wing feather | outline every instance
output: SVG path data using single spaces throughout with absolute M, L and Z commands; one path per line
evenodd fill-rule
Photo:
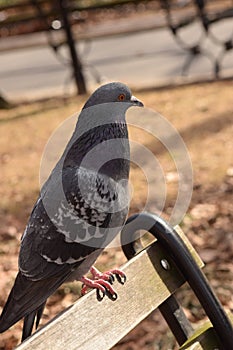
M 40 281 L 34 282 L 25 277 L 20 271 L 17 276 L 13 287 L 4 308 L 0 318 L 0 332 L 4 332 L 6 330 L 22 318 L 28 315 L 39 308 L 54 291 L 67 279 L 71 272 L 66 266 L 63 266 L 62 271 L 60 271 L 60 277 L 56 276 L 51 278 Z
M 55 173 L 49 178 L 50 184 L 46 184 L 46 190 L 42 190 L 42 194 L 35 205 L 22 238 L 19 259 L 19 272 L 0 318 L 0 333 L 5 330 L 22 318 L 26 316 L 25 327 L 25 334 L 29 334 L 37 312 L 51 294 L 65 281 L 69 279 L 79 278 L 88 271 L 101 251 L 100 247 L 105 245 L 112 239 L 126 219 L 127 205 L 120 211 L 118 207 L 127 195 L 124 186 L 120 186 L 113 180 L 102 175 L 79 168 L 68 168 L 63 170 L 62 177 L 64 196 L 59 193 L 59 177 Z
M 120 198 L 128 196 L 123 187 L 121 187 L 113 180 L 101 174 L 97 174 L 82 168 L 72 168 L 70 167 L 63 170 L 62 175 L 62 194 L 60 193 L 59 174 L 54 174 L 54 177 L 49 178 L 51 183 L 44 192 L 34 208 L 28 224 L 22 239 L 19 260 L 20 271 L 29 278 L 36 280 L 47 278 L 59 272 L 61 265 L 65 264 L 70 265 L 81 262 L 90 254 L 95 250 L 106 245 L 119 231 L 125 220 L 128 207 L 118 210 Z

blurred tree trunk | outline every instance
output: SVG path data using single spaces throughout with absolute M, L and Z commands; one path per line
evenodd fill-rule
M 3 94 L 0 94 L 0 109 L 7 109 L 11 108 L 11 104 L 1 95 Z

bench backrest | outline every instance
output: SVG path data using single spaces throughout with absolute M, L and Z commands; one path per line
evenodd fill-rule
M 118 295 L 118 299 L 114 302 L 106 297 L 101 301 L 97 301 L 96 292 L 92 291 L 85 296 L 79 299 L 77 302 L 19 346 L 18 350 L 34 349 L 63 350 L 66 348 L 70 350 L 80 349 L 81 350 L 106 350 L 111 348 L 131 330 L 173 294 L 184 282 L 183 276 L 179 273 L 166 252 L 158 242 L 155 243 L 142 251 L 123 266 L 122 269 L 126 274 L 127 280 L 123 286 L 115 282 L 114 287 Z M 199 257 L 183 233 L 179 232 L 199 266 L 203 265 Z

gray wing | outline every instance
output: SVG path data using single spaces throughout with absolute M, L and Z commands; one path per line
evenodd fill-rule
M 87 272 L 101 251 L 101 248 L 111 240 L 124 222 L 127 214 L 127 206 L 119 210 L 127 195 L 126 187 L 116 183 L 103 175 L 85 171 L 85 169 L 68 168 L 62 172 L 62 185 L 64 192 L 64 196 L 59 193 L 59 177 L 51 177 L 46 185 L 46 189 L 35 205 L 22 239 L 19 261 L 19 272 L 0 318 L 0 332 L 4 331 L 23 317 L 28 316 L 29 318 L 25 320 L 25 332 L 30 335 L 37 310 L 43 309 L 44 302 L 57 288 L 71 276 L 75 270 L 83 274 Z
M 47 190 L 43 194 L 35 206 L 22 239 L 19 261 L 20 271 L 26 276 L 34 280 L 38 280 L 56 275 L 61 269 L 61 265 L 67 265 L 72 268 L 79 265 L 84 259 L 96 249 L 103 248 L 112 240 L 119 231 L 125 220 L 128 210 L 127 201 L 128 197 L 126 185 L 117 183 L 113 180 L 103 175 L 80 168 L 66 168 L 60 173 L 49 179 L 50 183 L 46 185 Z

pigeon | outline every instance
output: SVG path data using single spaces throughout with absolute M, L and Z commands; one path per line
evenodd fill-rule
M 92 265 L 103 250 L 116 236 L 124 224 L 127 216 L 129 203 L 128 182 L 130 162 L 130 153 L 127 126 L 125 116 L 127 109 L 132 106 L 142 107 L 143 103 L 133 96 L 130 90 L 125 84 L 118 82 L 112 82 L 99 87 L 89 98 L 82 108 L 74 131 L 61 157 L 41 189 L 39 197 L 32 211 L 25 230 L 22 236 L 19 255 L 19 270 L 12 288 L 0 317 L 0 332 L 3 332 L 24 317 L 22 341 L 31 335 L 34 325 L 38 327 L 47 298 L 63 283 L 69 281 L 79 281 L 83 283 L 82 294 L 86 293 L 88 288 L 95 288 L 102 295 L 107 294 L 115 300 L 117 296 L 112 286 L 114 275 L 119 282 L 125 283 L 125 274 L 117 269 L 111 270 L 102 274 Z M 85 277 L 89 270 L 93 279 Z

